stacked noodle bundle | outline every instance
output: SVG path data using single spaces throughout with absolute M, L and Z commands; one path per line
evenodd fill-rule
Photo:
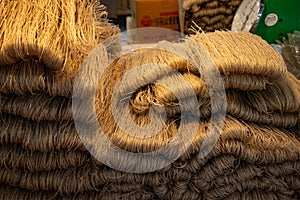
M 203 79 L 203 75 L 185 58 L 174 53 L 173 49 L 181 50 L 180 44 L 162 45 L 157 49 L 140 49 L 121 56 L 111 63 L 99 81 L 93 103 L 96 111 L 96 118 L 84 118 L 91 113 L 82 113 L 82 107 L 72 113 L 71 98 L 73 96 L 85 101 L 85 94 L 95 86 L 91 78 L 95 74 L 89 74 L 102 58 L 104 63 L 108 60 L 101 53 L 93 59 L 87 60 L 84 76 L 86 90 L 77 96 L 72 93 L 74 78 L 78 73 L 83 59 L 98 42 L 119 31 L 107 22 L 101 8 L 96 2 L 54 1 L 35 0 L 31 1 L 19 0 L 17 1 L 2 1 L 1 10 L 3 20 L 1 24 L 1 49 L 0 64 L 1 68 L 0 169 L 0 199 L 184 199 L 298 199 L 300 195 L 300 170 L 299 111 L 299 82 L 286 71 L 282 58 L 259 37 L 246 33 L 219 32 L 206 34 L 198 34 L 189 38 L 202 46 L 191 46 L 191 51 L 201 47 L 210 54 L 219 69 L 224 82 L 227 99 L 227 114 L 220 138 L 212 150 L 203 158 L 198 156 L 206 137 L 212 114 L 209 92 Z M 80 117 L 78 122 L 89 137 L 90 124 L 94 121 L 99 123 L 110 141 L 121 148 L 131 152 L 145 153 L 160 149 L 169 143 L 176 135 L 180 126 L 197 125 L 196 135 L 186 150 L 176 161 L 161 169 L 146 173 L 130 173 L 111 168 L 98 161 L 88 153 L 75 127 L 74 116 L 78 111 Z M 118 127 L 112 108 L 112 100 L 115 100 L 120 108 L 126 108 L 128 102 L 131 119 L 140 126 L 147 126 L 151 121 L 149 114 L 152 106 L 156 117 L 161 115 L 161 106 L 166 112 L 166 118 L 154 118 L 155 121 L 165 121 L 162 129 L 154 137 L 143 138 L 139 130 L 132 129 L 130 135 Z M 187 102 L 195 93 L 199 101 L 200 120 L 191 116 L 186 125 L 180 123 L 183 119 L 182 113 L 186 107 L 179 102 L 173 91 L 156 82 L 168 80 Z M 124 168 L 134 167 L 137 163 L 119 155 L 117 164 Z M 192 94 L 186 85 L 181 85 L 178 76 L 183 76 L 193 89 Z M 141 74 L 140 67 L 153 63 L 162 65 L 144 70 L 145 74 Z M 128 80 L 117 90 L 118 81 L 126 74 L 130 75 Z M 178 153 L 176 144 L 167 150 L 170 155 Z M 85 144 L 97 147 L 97 138 L 93 138 Z M 158 155 L 158 160 L 164 162 L 170 158 Z M 135 90 L 141 82 L 147 84 Z M 181 74 L 171 73 L 172 68 Z
M 157 163 L 164 163 L 173 158 L 186 143 L 172 143 L 182 129 L 187 130 L 182 136 L 182 140 L 188 140 L 192 129 L 185 128 L 198 124 L 197 132 L 186 152 L 179 157 L 174 163 L 160 170 L 145 174 L 117 173 L 108 177 L 123 177 L 117 180 L 110 179 L 114 184 L 108 190 L 118 186 L 118 191 L 130 191 L 132 196 L 116 196 L 121 198 L 136 199 L 254 199 L 298 199 L 300 194 L 299 160 L 300 156 L 299 125 L 299 81 L 287 71 L 282 57 L 270 46 L 258 36 L 248 33 L 220 32 L 201 34 L 199 33 L 186 39 L 185 43 L 175 44 L 166 42 L 162 43 L 155 49 L 139 49 L 124 55 L 115 60 L 106 70 L 99 83 L 95 101 L 97 117 L 96 123 L 100 123 L 103 131 L 113 144 L 130 152 L 143 153 L 144 163 L 140 164 L 129 155 L 124 156 L 122 152 L 117 153 L 109 163 L 128 171 L 153 164 L 145 160 L 151 160 L 150 152 L 157 151 Z M 206 138 L 214 116 L 215 126 L 222 125 L 221 118 L 218 113 L 222 108 L 214 108 L 213 114 L 209 91 L 203 78 L 206 74 L 201 74 L 197 68 L 192 65 L 193 55 L 200 65 L 206 61 L 197 58 L 197 53 L 198 48 L 208 52 L 216 65 L 224 82 L 227 101 L 226 117 L 219 140 L 211 152 L 203 158 L 197 153 L 209 148 Z M 166 124 L 154 135 L 148 136 L 144 130 L 152 123 L 151 118 L 156 120 L 155 125 Z M 192 115 L 184 115 L 185 109 L 200 109 L 200 120 Z M 127 108 L 131 119 L 138 125 L 137 129 L 126 126 L 128 116 L 122 118 L 126 113 Z M 86 143 L 97 148 L 95 141 L 100 141 L 104 138 L 96 133 L 95 138 L 88 138 Z M 194 107 L 187 105 L 195 93 L 200 103 Z M 97 157 L 104 157 L 107 152 L 103 151 L 93 153 Z M 184 84 L 179 77 L 184 77 L 189 84 Z M 90 66 L 94 66 L 96 60 L 90 59 Z M 165 154 L 158 151 L 167 146 Z M 186 52 L 190 59 L 188 61 L 182 52 Z M 162 116 L 166 111 L 166 119 Z M 212 88 L 217 90 L 222 88 Z
M 183 7 L 185 11 L 185 31 L 192 34 L 190 28 L 194 27 L 195 24 L 199 26 L 203 31 L 209 31 L 230 29 L 233 18 L 236 11 L 242 0 L 188 0 L 184 0 Z
M 34 0 L 30 1 L 24 0 L 16 0 L 10 1 L 2 0 L 0 6 L 0 103 L 0 136 L 1 156 L 0 161 L 1 175 L 0 186 L 2 193 L 0 198 L 27 199 L 22 195 L 22 188 L 28 194 L 35 188 L 30 186 L 30 182 L 34 180 L 30 173 L 48 174 L 50 179 L 44 179 L 38 175 L 40 181 L 49 182 L 57 180 L 60 186 L 62 180 L 56 178 L 55 170 L 63 174 L 63 169 L 79 168 L 87 163 L 91 156 L 85 149 L 76 134 L 71 110 L 73 85 L 74 79 L 83 60 L 96 45 L 119 32 L 119 27 L 108 23 L 106 8 L 95 0 L 85 0 L 81 1 L 73 0 Z M 13 186 L 18 186 L 18 192 L 14 194 L 9 188 Z M 18 173 L 25 182 L 13 184 L 12 180 L 19 182 Z M 112 51 L 118 51 L 119 46 L 116 42 Z M 37 190 L 44 190 L 43 186 L 39 186 Z M 74 152 L 78 148 L 82 153 Z

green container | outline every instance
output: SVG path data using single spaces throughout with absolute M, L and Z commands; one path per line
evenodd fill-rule
M 261 36 L 264 39 L 270 43 L 276 43 L 276 40 L 282 40 L 282 38 L 287 36 L 287 33 L 292 33 L 295 31 L 300 31 L 300 0 L 243 0 L 243 1 L 236 13 L 232 25 L 232 31 L 249 31 Z
M 260 35 L 264 39 L 270 43 L 274 43 L 278 40 L 282 40 L 282 38 L 287 36 L 287 33 L 292 33 L 296 30 L 300 30 L 300 0 L 265 0 L 262 15 L 259 22 L 254 30 L 254 33 Z

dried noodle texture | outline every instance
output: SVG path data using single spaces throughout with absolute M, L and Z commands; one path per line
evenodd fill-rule
M 84 58 L 98 43 L 120 31 L 118 28 L 108 22 L 105 7 L 95 0 L 85 0 L 81 1 L 73 0 L 34 0 L 30 1 L 24 0 L 3 1 L 0 8 L 0 17 L 2 20 L 0 26 L 0 40 L 2 41 L 0 45 L 0 66 L 12 65 L 20 61 L 26 61 L 33 59 L 43 63 L 52 71 L 70 76 L 75 75 L 80 65 Z
M 132 191 L 128 192 L 120 192 L 115 190 L 123 187 L 121 186 L 112 187 L 114 185 L 107 186 L 103 186 L 101 191 L 88 191 L 79 193 L 69 194 L 59 194 L 54 191 L 36 191 L 28 190 L 18 187 L 10 186 L 3 183 L 0 187 L 0 199 L 6 199 L 10 198 L 15 199 L 34 199 L 38 200 L 43 199 L 72 200 L 74 199 L 79 200 L 93 200 L 97 199 L 106 200 L 118 199 L 129 200 L 141 200 L 139 199 L 148 200 L 152 200 L 156 198 L 154 194 L 145 187 L 141 186 L 132 186 Z M 110 188 L 113 187 L 113 189 Z
M 240 32 L 240 33 L 229 31 L 217 31 L 213 33 L 198 33 L 190 37 L 194 39 L 194 40 L 207 50 L 220 71 L 222 73 L 230 78 L 231 75 L 238 75 L 241 77 L 255 75 L 262 79 L 261 81 L 274 83 L 281 78 L 285 78 L 287 70 L 283 59 L 280 54 L 259 36 L 246 32 Z M 241 80 L 235 82 L 238 83 L 243 81 Z M 246 91 L 251 88 L 245 88 Z M 244 89 L 238 87 L 236 89 Z
M 69 121 L 73 120 L 72 109 L 72 102 L 71 98 L 56 96 L 53 97 L 48 95 L 47 93 L 41 93 L 39 94 L 26 94 L 21 96 L 10 94 L 0 94 L 0 110 L 5 113 L 37 121 Z
M 74 78 L 69 78 L 63 75 L 59 75 L 52 71 L 46 66 L 41 62 L 37 62 L 33 60 L 29 60 L 28 62 L 19 62 L 15 64 L 0 67 L 0 89 L 1 93 L 8 94 L 25 95 L 29 93 L 34 94 L 42 92 L 47 93 L 51 96 L 57 96 L 72 97 L 73 84 Z
M 230 29 L 231 27 L 232 21 L 236 11 L 240 4 L 241 4 L 242 0 L 220 0 L 222 1 L 216 0 L 184 0 L 183 7 L 185 11 L 185 32 L 189 34 L 195 34 L 194 29 L 200 28 L 205 31 L 210 32 L 208 31 L 223 30 Z
M 86 151 L 78 135 L 73 121 L 47 121 L 37 122 L 23 118 L 7 114 L 1 113 L 0 118 L 0 144 L 17 144 L 21 147 L 29 151 L 51 152 L 62 151 Z M 90 130 L 87 127 L 86 131 Z
M 52 195 L 51 191 L 56 191 L 57 196 L 67 196 L 86 195 L 91 198 L 95 195 L 105 194 L 109 191 L 111 196 L 118 198 L 131 194 L 142 196 L 146 194 L 155 199 L 193 199 L 236 198 L 243 196 L 250 198 L 265 199 L 276 196 L 286 199 L 295 199 L 299 198 L 300 164 L 300 148 L 299 140 L 286 130 L 252 124 L 247 124 L 233 118 L 227 118 L 219 141 L 211 152 L 204 159 L 196 156 L 207 133 L 208 122 L 200 122 L 198 132 L 187 152 L 175 162 L 163 169 L 154 172 L 142 174 L 134 174 L 122 172 L 100 165 L 89 164 L 76 168 L 54 169 L 47 171 L 29 171 L 26 166 L 19 166 L 15 170 L 0 166 L 0 174 L 1 188 L 15 189 L 15 195 L 41 194 L 46 191 L 50 191 L 48 195 Z M 33 152 L 31 160 L 38 159 L 38 153 Z M 69 162 L 77 153 L 70 153 Z M 22 164 L 22 158 L 16 164 Z
M 156 150 L 168 143 L 176 135 L 177 129 L 176 120 L 175 122 L 171 115 L 166 121 L 166 123 L 159 133 L 149 138 L 140 138 L 129 135 L 120 128 L 116 123 L 111 104 L 114 99 L 118 104 L 119 108 L 126 108 L 127 104 L 123 100 L 131 101 L 129 105 L 130 115 L 133 120 L 137 125 L 137 127 L 147 126 L 151 121 L 148 114 L 149 107 L 154 104 L 161 106 L 157 101 L 154 93 L 152 84 L 139 88 L 139 84 L 143 85 L 148 82 L 153 83 L 163 76 L 172 75 L 172 69 L 187 71 L 189 68 L 195 71 L 189 63 L 185 59 L 174 54 L 163 50 L 152 50 L 145 49 L 126 54 L 114 61 L 105 71 L 100 81 L 98 91 L 96 95 L 95 102 L 96 113 L 98 114 L 99 121 L 102 126 L 103 131 L 110 137 L 112 142 L 130 151 L 145 152 Z M 124 83 L 119 89 L 116 89 L 116 85 L 129 70 L 132 72 L 129 77 L 129 80 Z M 154 64 L 161 64 L 157 67 L 149 66 L 142 76 L 138 68 L 144 64 Z M 164 120 L 159 110 L 155 111 L 155 120 L 159 121 Z M 181 90 L 182 89 L 179 84 L 178 91 L 183 96 L 190 96 L 189 91 Z M 137 94 L 132 97 L 128 94 L 135 92 L 135 88 Z M 138 134 L 139 130 L 132 130 L 132 134 Z M 116 92 L 116 98 L 113 98 L 113 93 Z
M 88 164 L 89 162 L 91 163 L 95 162 L 91 159 L 91 155 L 87 152 L 79 151 L 64 150 L 45 152 L 36 151 L 32 151 L 21 148 L 18 144 L 5 144 L 0 146 L 1 153 L 0 158 L 0 165 L 4 166 L 11 169 L 26 169 L 31 172 L 42 171 L 48 171 L 57 169 L 74 168 L 78 168 Z
M 293 126 L 298 122 L 299 104 L 299 82 L 287 72 L 284 61 L 276 51 L 258 36 L 248 33 L 216 32 L 204 34 L 200 32 L 190 38 L 207 51 L 208 51 L 223 78 L 226 89 L 236 89 L 227 91 L 227 96 L 229 100 L 228 112 L 245 120 L 261 123 L 274 124 L 278 126 Z M 3 88 L 6 92 L 1 93 L 0 111 L 17 116 L 38 121 L 73 120 L 71 98 L 50 95 L 62 91 L 62 96 L 72 89 L 72 81 L 49 73 L 44 73 L 35 62 L 31 62 L 32 68 L 26 64 L 21 72 L 17 70 L 18 65 L 7 69 L 8 80 L 4 81 Z M 111 69 L 106 72 L 104 85 L 100 85 L 100 90 L 106 90 L 107 85 L 112 85 L 111 91 L 104 94 L 104 96 L 113 94 L 114 85 L 128 71 L 132 69 L 140 70 L 139 66 L 153 63 L 166 65 L 148 72 L 147 77 L 141 77 L 141 82 L 173 81 L 182 97 L 186 99 L 190 98 L 194 93 L 200 98 L 199 105 L 203 117 L 210 117 L 210 104 L 208 90 L 198 70 L 182 57 L 167 51 L 171 49 L 167 45 L 161 45 L 166 51 L 150 49 L 139 50 L 122 56 L 119 60 L 111 64 Z M 147 85 L 134 94 L 130 101 L 136 114 L 142 114 L 148 111 L 151 105 L 158 104 L 164 106 L 169 115 L 180 114 L 181 109 L 174 94 L 168 89 L 158 83 Z M 83 122 L 92 116 L 82 114 L 85 108 L 78 106 L 75 112 L 80 114 L 79 120 Z M 125 95 L 129 92 L 136 92 L 129 89 L 138 85 L 133 81 L 123 91 Z M 49 91 L 50 94 L 38 92 L 24 93 L 29 88 L 39 90 Z M 181 75 L 190 83 L 178 85 Z M 8 92 L 9 85 L 13 85 L 12 90 L 22 95 L 15 95 Z M 27 79 L 23 72 L 32 75 L 32 79 Z M 174 44 L 175 48 L 181 48 L 180 44 Z M 21 85 L 16 81 L 19 74 Z M 86 83 L 90 84 L 91 80 L 87 78 Z M 193 89 L 188 91 L 189 84 Z M 139 74 L 131 74 L 133 78 Z M 172 70 L 180 72 L 176 74 Z M 16 75 L 9 75 L 10 72 Z M 201 64 L 201 60 L 197 61 Z
M 130 151 L 145 152 L 156 150 L 167 144 L 173 139 L 176 134 L 182 112 L 191 109 L 200 109 L 202 119 L 208 119 L 211 115 L 209 94 L 201 74 L 184 58 L 166 50 L 158 49 L 140 49 L 124 55 L 113 62 L 101 78 L 95 101 L 96 113 L 104 131 L 114 143 Z M 196 35 L 191 38 L 208 51 L 224 79 L 228 103 L 227 114 L 246 121 L 280 127 L 295 127 L 299 121 L 299 84 L 286 70 L 283 59 L 275 50 L 259 37 L 248 33 L 216 32 Z M 155 136 L 148 138 L 143 138 L 138 128 L 151 124 L 149 114 L 152 107 L 159 122 L 164 123 L 160 107 L 166 111 L 167 116 L 164 126 Z M 126 110 L 128 105 L 130 112 L 130 118 L 138 125 L 136 129 L 131 129 L 130 136 L 119 125 L 121 120 L 116 120 L 112 103 L 116 100 L 118 107 Z M 177 94 L 185 101 L 181 103 L 173 91 L 159 83 L 168 80 L 170 85 L 176 85 L 175 89 Z M 196 105 L 190 105 L 189 101 L 194 94 L 200 100 Z M 183 76 L 188 84 L 180 82 L 179 76 Z M 142 67 L 146 64 L 151 64 L 144 72 Z M 197 119 L 191 118 L 191 123 L 198 123 Z M 118 89 L 117 85 L 122 79 L 124 81 Z M 132 135 L 137 135 L 143 139 L 131 136 Z M 172 70 L 176 70 L 179 74 L 175 74 Z M 187 90 L 190 86 L 194 90 Z
M 90 112 L 86 112 L 85 107 L 77 107 L 76 109 L 72 109 L 72 101 L 77 100 L 74 98 L 69 98 L 61 96 L 51 96 L 46 93 L 40 93 L 32 94 L 26 93 L 25 95 L 5 94 L 0 94 L 0 111 L 6 114 L 21 117 L 25 119 L 37 121 L 73 121 L 74 117 L 74 111 L 78 113 L 77 121 L 81 123 L 89 121 L 93 116 Z

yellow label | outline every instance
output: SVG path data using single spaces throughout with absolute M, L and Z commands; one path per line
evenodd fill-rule
M 175 30 L 179 30 L 178 4 L 178 0 L 135 0 L 135 8 L 133 8 L 136 16 L 135 15 L 137 26 L 137 28 L 146 27 L 160 27 Z

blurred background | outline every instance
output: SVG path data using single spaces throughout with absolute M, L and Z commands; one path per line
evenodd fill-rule
M 119 25 L 120 29 L 123 31 L 127 30 L 126 29 L 126 18 L 127 16 L 131 16 L 132 13 L 130 5 L 130 0 L 102 0 L 101 3 L 104 4 L 107 8 L 109 15 L 110 21 L 111 19 L 113 23 Z

